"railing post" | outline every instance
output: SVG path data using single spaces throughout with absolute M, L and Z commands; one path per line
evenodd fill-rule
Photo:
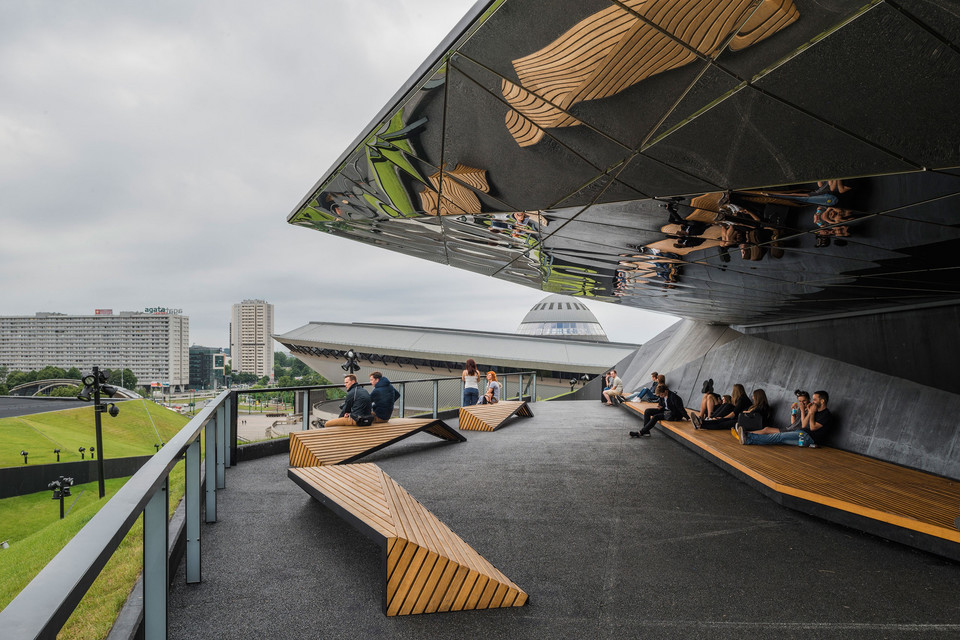
M 537 399 L 537 376 L 536 372 L 531 373 L 532 382 L 531 401 L 536 403 Z
M 167 553 L 168 543 L 168 478 L 165 478 L 162 484 L 150 499 L 143 511 L 143 587 L 144 609 L 144 640 L 167 640 L 167 603 L 168 569 Z
M 201 446 L 199 437 L 187 447 L 185 467 L 185 508 L 186 530 L 186 580 L 188 584 L 199 583 L 201 579 L 200 562 L 200 525 L 201 509 L 200 494 Z
M 205 467 L 205 522 L 212 523 L 217 521 L 216 494 L 216 425 L 215 419 L 209 419 L 204 427 Z
M 230 397 L 230 410 L 229 414 L 230 436 L 230 462 L 231 466 L 237 465 L 238 461 L 237 447 L 238 445 L 238 420 L 239 394 L 236 392 L 231 392 Z
M 216 410 L 216 488 L 221 489 L 225 488 L 225 472 L 226 414 L 225 407 L 221 406 Z
M 509 400 L 508 387 L 509 374 L 505 374 L 503 380 L 503 385 L 501 391 L 501 398 L 504 400 Z
M 399 382 L 399 391 L 400 395 L 399 402 L 399 417 L 401 418 L 405 417 L 405 395 L 406 397 L 405 382 Z
M 518 374 L 519 381 L 518 379 L 519 391 L 518 396 L 518 400 L 523 401 L 523 394 L 524 390 L 523 383 L 523 374 L 522 372 Z
M 310 394 L 309 390 L 300 391 L 302 419 L 301 429 L 304 431 L 308 430 L 310 425 Z
M 437 419 L 438 418 L 439 398 L 439 380 L 433 380 L 433 406 L 432 404 L 433 413 L 432 418 Z

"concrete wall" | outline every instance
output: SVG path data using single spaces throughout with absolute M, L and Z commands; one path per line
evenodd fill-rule
M 77 485 L 98 480 L 97 460 L 87 460 L 39 465 L 30 464 L 22 466 L 0 468 L 0 499 L 48 490 L 48 484 L 61 476 L 72 477 Z M 104 461 L 104 478 L 108 479 L 132 476 L 150 459 L 151 455 L 121 458 L 109 458 Z
M 960 480 L 960 395 L 875 371 L 808 351 L 773 343 L 757 337 L 745 335 L 728 328 L 707 326 L 688 320 L 672 327 L 640 349 L 623 373 L 630 389 L 648 380 L 650 371 L 655 370 L 666 375 L 669 385 L 682 396 L 688 407 L 699 407 L 702 380 L 713 377 L 717 392 L 726 393 L 736 382 L 743 383 L 748 392 L 763 387 L 773 405 L 778 425 L 787 425 L 794 389 L 799 387 L 811 392 L 822 388 L 830 393 L 830 408 L 839 421 L 830 440 L 832 446 Z
M 861 367 L 953 393 L 960 393 L 960 377 L 957 373 L 957 346 L 960 342 L 960 305 L 953 306 L 918 309 L 863 316 L 746 328 L 744 333 L 780 344 L 799 348 L 844 361 Z

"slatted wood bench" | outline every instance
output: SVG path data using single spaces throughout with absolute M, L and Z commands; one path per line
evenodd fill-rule
M 695 430 L 692 423 L 684 421 L 663 421 L 658 424 L 661 431 L 727 470 L 784 506 L 960 561 L 960 521 L 960 482 L 830 447 L 804 448 L 789 446 L 744 446 L 728 431 Z M 642 413 L 641 406 L 627 406 L 632 411 Z M 652 403 L 626 403 L 632 405 L 656 406 Z
M 387 616 L 520 606 L 527 602 L 528 595 L 467 544 L 374 463 L 334 466 L 290 468 L 287 475 L 308 493 L 380 545 L 384 556 L 384 588 L 383 610 Z
M 392 419 L 385 423 L 374 424 L 366 427 L 352 426 L 337 426 L 314 430 L 290 432 L 290 465 L 294 467 L 304 467 L 350 463 L 420 432 L 426 433 L 451 442 L 464 442 L 467 438 L 441 420 L 433 419 Z
M 512 416 L 533 417 L 527 401 L 502 401 L 495 404 L 473 405 L 461 408 L 459 412 L 459 428 L 465 430 L 493 431 L 499 428 Z

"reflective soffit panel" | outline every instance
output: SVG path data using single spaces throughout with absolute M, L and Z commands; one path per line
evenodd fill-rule
M 933 0 L 579 0 L 502 0 L 476 6 L 424 65 L 288 217 L 290 223 L 548 291 L 602 299 L 716 323 L 741 325 L 960 300 L 960 117 L 960 20 Z

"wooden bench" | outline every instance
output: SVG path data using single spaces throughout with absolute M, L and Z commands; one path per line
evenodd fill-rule
M 744 446 L 728 431 L 696 430 L 688 421 L 667 421 L 658 423 L 661 431 L 727 470 L 784 506 L 960 561 L 960 482 L 854 453 L 828 447 L 802 448 L 791 446 Z M 627 408 L 642 415 L 643 408 L 655 406 L 651 403 L 626 403 Z
M 290 432 L 290 465 L 294 467 L 307 467 L 349 463 L 420 432 L 428 433 L 439 438 L 453 442 L 465 442 L 466 438 L 442 421 L 435 419 L 392 419 L 385 423 L 380 423 L 365 427 L 351 426 L 338 426 L 306 431 Z
M 376 465 L 368 463 L 337 466 L 294 468 L 288 469 L 288 476 L 308 493 L 380 545 L 384 556 L 384 613 L 389 616 L 465 610 L 523 606 L 527 601 L 528 595 L 467 544 Z
M 512 416 L 533 417 L 527 401 L 502 401 L 495 404 L 473 405 L 461 408 L 459 412 L 459 428 L 465 430 L 493 431 L 500 427 Z

